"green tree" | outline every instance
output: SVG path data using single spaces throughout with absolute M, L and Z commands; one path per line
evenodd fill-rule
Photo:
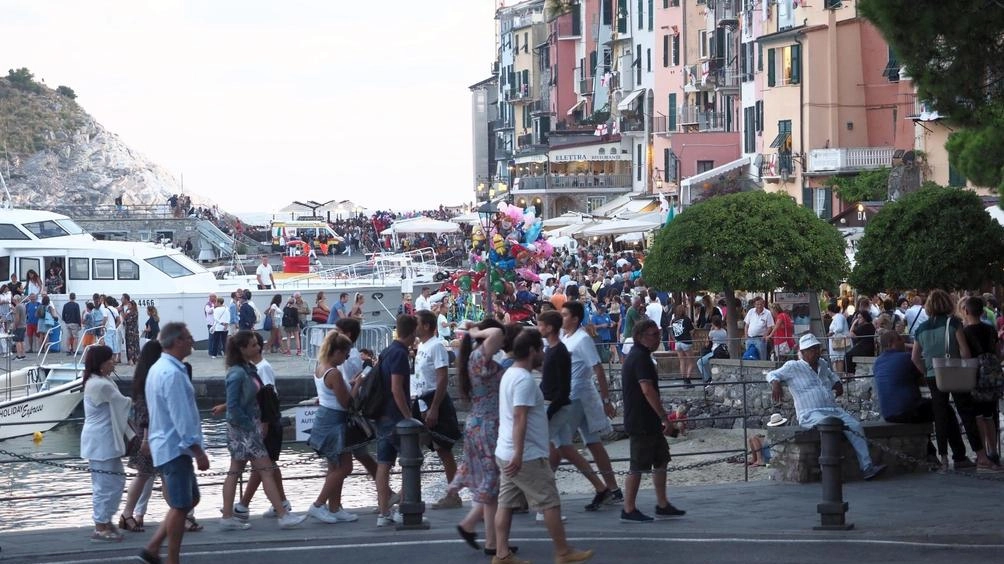
M 846 273 L 847 267 L 843 238 L 838 231 L 807 208 L 798 205 L 787 195 L 750 191 L 710 198 L 689 207 L 658 233 L 645 263 L 643 275 L 646 282 L 657 288 L 686 291 L 711 290 L 724 292 L 731 314 L 727 316 L 730 334 L 738 337 L 735 290 L 741 289 L 766 292 L 781 289 L 804 291 L 836 286 Z
M 907 195 L 898 201 L 887 203 L 869 222 L 857 248 L 855 266 L 849 280 L 852 285 L 864 292 L 876 292 L 891 288 L 900 289 L 978 289 L 986 283 L 1004 283 L 1004 228 L 986 213 L 981 199 L 972 191 L 929 187 Z
M 919 97 L 962 128 L 953 133 L 947 145 L 952 165 L 968 178 L 979 184 L 996 187 L 1004 195 L 1004 102 L 1004 43 L 1001 31 L 1004 27 L 1004 3 L 999 0 L 859 0 L 858 7 L 861 13 L 878 27 L 916 85 Z
M 56 92 L 61 95 L 70 99 L 75 99 L 76 95 L 73 89 L 69 87 L 64 85 L 57 86 Z
M 885 200 L 888 195 L 888 181 L 891 168 L 883 168 L 878 170 L 864 171 L 855 175 L 846 177 L 838 176 L 831 177 L 827 182 L 827 186 L 833 188 L 835 192 L 842 201 L 851 204 L 863 201 Z
M 41 86 L 35 82 L 33 74 L 27 68 L 23 67 L 17 70 L 9 69 L 8 75 L 8 79 L 13 86 L 22 90 L 39 93 L 42 89 Z

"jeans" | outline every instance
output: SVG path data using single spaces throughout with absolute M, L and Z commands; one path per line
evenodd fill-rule
M 126 480 L 123 464 L 121 458 L 115 458 L 104 460 L 90 460 L 89 465 L 92 470 L 114 472 L 114 474 L 108 474 L 101 472 L 91 472 L 92 490 L 93 518 L 94 523 L 108 524 L 112 522 L 112 518 L 117 511 L 120 505 Z
M 930 423 L 934 421 L 934 416 L 932 402 L 928 399 L 922 399 L 921 403 L 909 411 L 901 414 L 892 415 L 883 418 L 889 422 L 894 423 L 909 424 Z M 929 440 L 927 446 L 928 455 L 936 455 L 936 450 Z
M 709 352 L 698 359 L 697 364 L 698 369 L 702 376 L 702 379 L 705 384 L 712 382 L 712 376 L 710 366 L 710 361 L 713 357 L 713 353 Z
M 961 436 L 961 432 L 955 410 L 950 403 L 950 395 L 955 401 L 956 407 L 964 425 L 970 445 L 975 452 L 983 449 L 980 432 L 976 426 L 974 413 L 971 408 L 972 403 L 971 394 L 942 392 L 938 389 L 934 378 L 927 378 L 926 381 L 930 390 L 935 425 L 936 437 L 939 455 L 947 455 L 947 446 L 951 447 L 953 460 L 958 461 L 966 459 L 966 448 Z
M 859 421 L 844 410 L 839 409 L 821 409 L 813 410 L 799 416 L 799 424 L 804 427 L 814 427 L 828 417 L 836 417 L 842 420 L 847 428 L 843 433 L 854 449 L 858 459 L 861 470 L 866 471 L 873 465 L 868 449 L 868 445 L 864 437 L 863 427 Z

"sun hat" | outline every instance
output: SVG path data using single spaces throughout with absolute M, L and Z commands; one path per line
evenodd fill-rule
M 808 333 L 799 338 L 799 350 L 805 350 L 811 348 L 815 346 L 821 346 L 820 342 L 812 333 Z
M 783 417 L 779 413 L 775 413 L 771 415 L 767 424 L 768 427 L 777 427 L 783 425 L 787 423 L 788 419 Z

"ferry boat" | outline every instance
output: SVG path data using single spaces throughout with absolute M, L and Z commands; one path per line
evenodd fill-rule
M 156 306 L 162 327 L 166 322 L 181 321 L 187 323 L 198 343 L 204 344 L 208 338 L 204 310 L 210 293 L 223 298 L 229 304 L 231 293 L 239 288 L 250 289 L 255 306 L 262 313 L 276 294 L 281 295 L 283 302 L 296 291 L 312 310 L 318 292 L 324 291 L 329 305 L 334 305 L 342 292 L 349 293 L 351 303 L 356 293 L 364 295 L 363 323 L 393 324 L 401 303 L 402 287 L 418 292 L 424 287 L 437 288 L 443 276 L 432 249 L 424 249 L 398 254 L 375 254 L 356 264 L 323 269 L 316 263 L 304 273 L 281 272 L 274 275 L 277 288 L 258 291 L 255 274 L 228 274 L 219 280 L 215 274 L 175 249 L 152 243 L 98 240 L 87 233 L 69 217 L 49 211 L 0 208 L 0 278 L 8 281 L 13 273 L 26 285 L 28 271 L 36 272 L 43 281 L 51 266 L 57 266 L 64 286 L 61 292 L 49 294 L 58 311 L 74 292 L 83 312 L 84 303 L 95 293 L 118 297 L 126 292 L 139 306 L 139 327 L 141 332 L 147 318 L 147 305 Z
M 71 415 L 83 398 L 83 386 L 80 374 L 82 367 L 77 357 L 72 362 L 50 364 L 46 363 L 44 354 L 42 360 L 37 366 L 25 367 L 0 375 L 0 440 L 48 431 Z

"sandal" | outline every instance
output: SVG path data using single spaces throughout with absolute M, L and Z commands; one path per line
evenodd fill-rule
M 132 516 L 126 517 L 123 513 L 120 517 L 118 525 L 119 529 L 135 532 L 145 532 L 144 527 Z
M 124 538 L 122 534 L 113 529 L 108 529 L 99 531 L 95 530 L 90 538 L 91 542 L 121 542 Z
M 190 515 L 186 515 L 185 519 L 187 526 L 186 530 L 189 532 L 198 532 L 204 529 L 203 525 L 197 522 L 194 516 Z
M 162 562 L 161 558 L 156 554 L 152 553 L 145 549 L 140 551 L 138 556 L 144 563 L 149 564 L 161 564 Z

